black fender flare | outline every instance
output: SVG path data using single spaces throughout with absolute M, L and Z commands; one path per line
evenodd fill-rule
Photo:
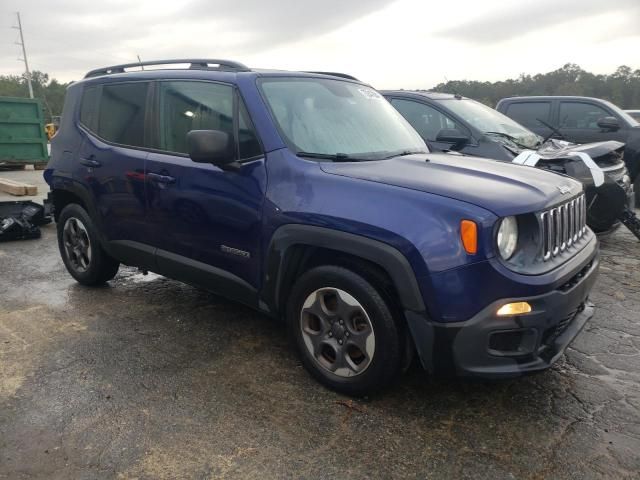
M 283 280 L 283 273 L 286 269 L 287 255 L 288 249 L 296 245 L 300 245 L 330 249 L 364 259 L 377 265 L 386 271 L 394 284 L 403 309 L 418 312 L 425 312 L 425 304 L 414 272 L 406 257 L 399 250 L 388 244 L 363 236 L 323 227 L 295 224 L 289 224 L 278 228 L 271 238 L 266 257 L 263 287 L 261 293 L 261 301 L 270 311 L 275 312 L 281 311 L 280 297 Z

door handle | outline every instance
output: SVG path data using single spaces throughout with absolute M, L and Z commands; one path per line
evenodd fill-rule
M 88 156 L 90 157 L 81 157 L 80 160 L 80 164 L 92 168 L 97 168 L 101 166 L 101 164 L 99 161 L 95 160 L 95 156 L 93 155 Z
M 162 175 L 154 173 L 147 173 L 147 177 L 152 180 L 158 183 L 165 184 L 171 184 L 175 183 L 176 179 L 173 177 L 165 175 Z

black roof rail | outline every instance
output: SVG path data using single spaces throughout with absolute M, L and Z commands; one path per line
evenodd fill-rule
M 115 65 L 92 70 L 87 73 L 84 78 L 88 78 L 105 75 L 120 73 L 126 73 L 126 69 L 130 68 L 161 65 L 190 64 L 190 69 L 212 69 L 226 71 L 246 72 L 251 70 L 247 66 L 239 62 L 219 59 L 175 59 L 171 60 L 159 60 Z M 211 67 L 208 65 L 217 65 L 217 67 Z
M 336 72 L 316 71 L 305 71 L 304 73 L 320 74 L 325 75 L 338 77 L 357 81 L 361 81 L 359 79 L 351 75 L 343 73 Z

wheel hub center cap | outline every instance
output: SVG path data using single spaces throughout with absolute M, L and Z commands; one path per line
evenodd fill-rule
M 346 331 L 345 328 L 336 321 L 331 327 L 331 332 L 334 337 L 339 340 L 342 340 Z

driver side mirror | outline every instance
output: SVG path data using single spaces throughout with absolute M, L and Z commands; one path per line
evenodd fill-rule
M 439 142 L 452 143 L 452 150 L 459 149 L 465 145 L 470 142 L 471 138 L 457 129 L 441 129 L 438 133 L 436 137 L 436 141 Z
M 225 132 L 218 130 L 192 130 L 187 133 L 188 152 L 190 157 L 194 162 L 201 163 L 211 163 L 224 170 L 237 170 L 240 164 L 235 160 L 234 144 L 232 136 Z
M 615 131 L 621 127 L 617 118 L 612 116 L 608 116 L 602 118 L 598 120 L 597 125 L 600 128 L 606 131 Z

